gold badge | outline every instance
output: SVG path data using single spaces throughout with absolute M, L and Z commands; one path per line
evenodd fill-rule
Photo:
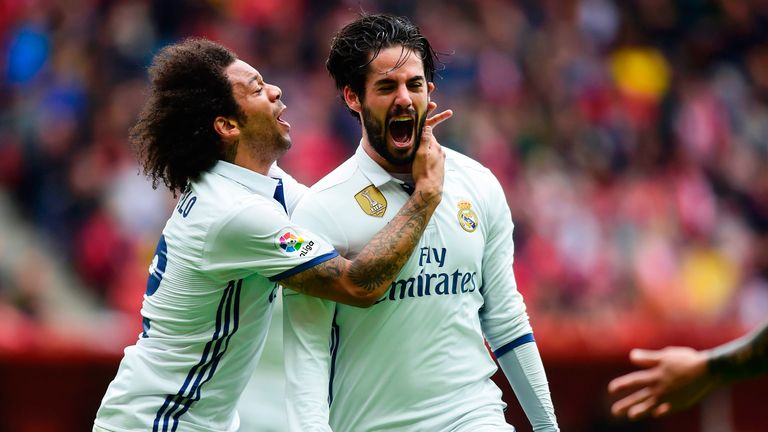
M 460 226 L 466 231 L 471 232 L 475 231 L 479 223 L 477 216 L 471 208 L 472 207 L 471 203 L 465 200 L 460 200 L 457 205 L 459 209 L 459 211 L 457 215 Z
M 359 192 L 354 196 L 357 202 L 365 213 L 371 216 L 378 217 L 382 217 L 386 211 L 387 205 L 386 199 L 383 195 L 374 185 L 370 185 Z

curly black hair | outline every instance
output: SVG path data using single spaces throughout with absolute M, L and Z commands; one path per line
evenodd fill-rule
M 326 64 L 326 68 L 333 79 L 338 90 L 342 91 L 347 85 L 363 100 L 368 66 L 379 54 L 381 50 L 394 46 L 401 46 L 407 50 L 419 53 L 422 60 L 427 81 L 433 81 L 436 65 L 440 63 L 438 57 L 428 40 L 408 18 L 386 14 L 372 14 L 362 13 L 359 18 L 343 27 L 333 38 L 329 55 Z M 404 54 L 394 68 L 401 66 L 407 59 Z M 350 109 L 351 113 L 358 119 L 358 114 Z
M 213 127 L 214 119 L 219 116 L 242 118 L 242 113 L 234 98 L 231 84 L 223 71 L 237 60 L 237 56 L 227 48 L 208 40 L 200 38 L 190 38 L 181 42 L 167 46 L 156 54 L 149 69 L 150 96 L 128 136 L 146 175 L 151 178 L 154 189 L 162 181 L 175 196 L 185 190 L 189 182 L 199 179 L 202 173 L 210 169 L 224 155 L 224 145 Z

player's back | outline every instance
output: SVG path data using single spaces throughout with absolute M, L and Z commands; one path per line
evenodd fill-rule
M 277 286 L 244 260 L 236 260 L 243 252 L 226 250 L 227 233 L 232 231 L 230 225 L 243 216 L 273 218 L 285 210 L 275 201 L 257 193 L 236 180 L 241 168 L 229 165 L 221 172 L 216 169 L 204 174 L 199 182 L 193 182 L 180 198 L 160 237 L 152 263 L 141 312 L 143 331 L 135 345 L 127 347 L 116 378 L 110 385 L 97 415 L 96 424 L 109 430 L 159 430 L 196 431 L 211 430 L 232 431 L 237 429 L 239 422 L 235 409 L 236 402 L 248 380 L 261 352 L 270 320 Z

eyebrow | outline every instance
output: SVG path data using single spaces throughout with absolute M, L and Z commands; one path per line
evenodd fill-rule
M 263 82 L 263 79 L 260 74 L 256 73 L 248 82 L 248 86 L 250 86 L 254 81 Z
M 396 83 L 396 80 L 391 78 L 384 78 L 377 80 L 374 83 L 373 82 L 374 86 L 379 86 L 391 84 Z M 425 81 L 425 78 L 423 76 L 419 75 L 411 78 L 406 81 L 407 83 L 411 83 L 419 81 Z

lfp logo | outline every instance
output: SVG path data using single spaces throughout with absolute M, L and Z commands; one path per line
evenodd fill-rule
M 304 242 L 303 237 L 297 235 L 289 231 L 288 231 L 279 237 L 279 245 L 281 249 L 288 253 L 292 253 L 297 251 L 301 247 Z

